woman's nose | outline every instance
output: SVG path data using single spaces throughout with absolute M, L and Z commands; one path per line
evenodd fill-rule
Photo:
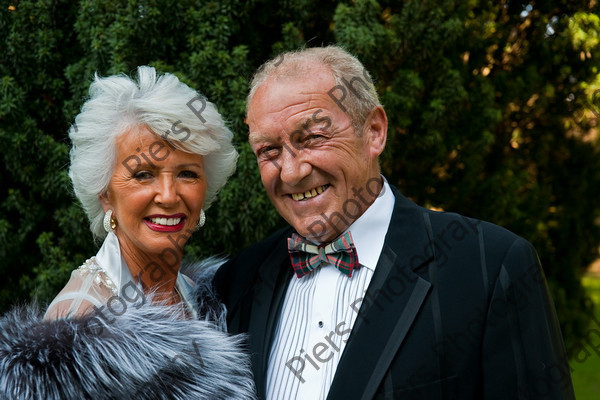
M 177 192 L 177 188 L 175 183 L 171 176 L 162 175 L 158 181 L 157 189 L 155 197 L 155 201 L 157 204 L 161 204 L 165 206 L 170 206 L 174 204 L 179 200 L 179 196 Z

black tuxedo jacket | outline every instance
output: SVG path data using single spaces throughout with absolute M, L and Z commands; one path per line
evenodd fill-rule
M 527 241 L 498 226 L 451 213 L 436 212 L 419 207 L 394 190 L 395 206 L 380 258 L 334 377 L 327 399 L 574 399 L 569 368 L 556 315 L 535 250 Z M 255 381 L 259 396 L 264 399 L 268 357 L 286 290 L 293 272 L 287 251 L 286 240 L 294 230 L 287 228 L 243 251 L 219 270 L 215 277 L 215 285 L 228 310 L 228 324 L 231 333 L 248 332 Z

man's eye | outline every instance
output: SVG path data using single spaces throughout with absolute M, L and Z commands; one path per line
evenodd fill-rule
M 304 142 L 307 142 L 320 139 L 325 138 L 325 136 L 318 134 L 309 134 L 304 137 Z
M 318 143 L 326 139 L 326 137 L 322 135 L 318 134 L 308 134 L 304 136 L 303 136 L 300 142 L 302 146 L 308 146 L 312 144 L 313 143 Z
M 139 181 L 146 180 L 153 178 L 153 176 L 151 172 L 147 171 L 139 171 L 135 173 L 133 177 L 137 180 Z
M 199 176 L 196 172 L 188 170 L 183 170 L 185 171 L 181 171 L 179 175 L 183 178 L 195 179 L 199 177 Z
M 277 157 L 280 153 L 281 152 L 281 148 L 280 147 L 272 146 L 266 146 L 259 149 L 256 154 L 259 158 L 273 159 Z

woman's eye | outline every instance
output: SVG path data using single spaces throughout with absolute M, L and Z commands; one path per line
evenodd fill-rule
M 184 170 L 186 171 L 181 171 L 179 175 L 183 178 L 188 178 L 195 179 L 199 177 L 199 176 L 196 172 L 188 170 Z
M 151 179 L 153 176 L 151 172 L 147 171 L 139 171 L 134 174 L 134 178 L 139 181 Z

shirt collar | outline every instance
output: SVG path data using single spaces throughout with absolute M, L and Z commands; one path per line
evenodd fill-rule
M 373 271 L 374 271 L 383 247 L 386 234 L 390 223 L 395 201 L 395 198 L 389 185 L 386 179 L 382 175 L 383 183 L 382 190 L 376 199 L 367 209 L 347 230 L 351 233 L 360 264 Z

